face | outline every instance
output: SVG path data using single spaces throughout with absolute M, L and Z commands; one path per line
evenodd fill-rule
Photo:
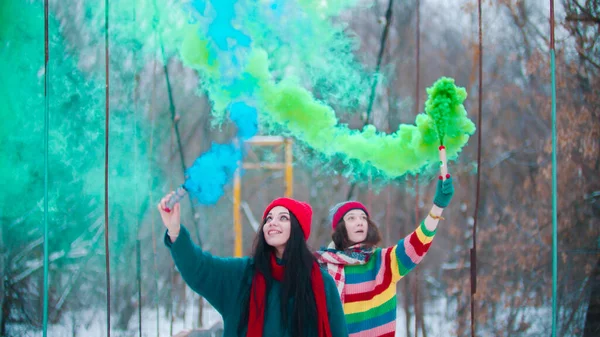
M 266 218 L 262 230 L 267 244 L 279 250 L 284 248 L 290 236 L 291 228 L 291 219 L 289 210 L 286 208 L 281 206 L 277 206 L 271 209 Z
M 360 210 L 352 210 L 345 214 L 343 218 L 348 236 L 348 238 L 353 244 L 360 243 L 366 240 L 368 229 L 367 215 L 364 211 Z

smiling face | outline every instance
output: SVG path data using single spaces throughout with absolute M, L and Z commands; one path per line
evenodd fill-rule
M 345 214 L 343 218 L 349 240 L 352 244 L 361 243 L 367 238 L 368 231 L 368 227 L 367 215 L 364 211 L 357 209 L 352 210 Z
M 275 248 L 278 252 L 282 253 L 290 237 L 291 227 L 291 218 L 289 210 L 286 208 L 281 206 L 277 206 L 270 210 L 270 211 L 265 219 L 265 222 L 262 228 L 266 243 Z

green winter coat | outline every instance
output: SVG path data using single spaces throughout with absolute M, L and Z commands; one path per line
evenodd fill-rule
M 223 258 L 213 256 L 193 243 L 188 230 L 182 224 L 180 233 L 173 244 L 166 232 L 164 240 L 165 244 L 170 250 L 176 266 L 186 283 L 195 291 L 207 300 L 222 316 L 224 324 L 224 332 L 223 337 L 245 337 L 247 332 L 239 335 L 237 331 L 242 309 L 242 301 L 250 290 L 254 271 L 252 258 Z M 327 307 L 332 337 L 348 337 L 344 313 L 337 289 L 333 279 L 325 270 L 321 269 L 325 288 Z M 280 306 L 280 282 L 274 281 L 269 293 L 264 325 L 263 337 L 291 337 L 289 325 L 286 330 L 282 325 L 282 321 Z M 317 337 L 316 332 L 303 337 Z M 291 317 L 286 321 L 291 323 Z M 261 337 L 259 336 L 246 336 L 250 337 Z

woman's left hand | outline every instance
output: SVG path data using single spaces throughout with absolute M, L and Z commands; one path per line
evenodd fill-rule
M 435 205 L 441 208 L 446 208 L 449 204 L 453 196 L 454 192 L 452 177 L 448 177 L 448 178 L 444 180 L 440 179 L 437 183 L 436 191 L 433 202 Z

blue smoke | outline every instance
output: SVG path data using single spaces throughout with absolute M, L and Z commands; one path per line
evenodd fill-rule
M 258 116 L 257 111 L 255 108 L 248 105 L 244 102 L 236 102 L 230 105 L 230 117 L 233 122 L 237 125 L 238 129 L 237 136 L 243 139 L 248 139 L 252 137 L 257 134 L 258 128 Z
M 237 147 L 232 144 L 221 144 L 213 143 L 210 149 L 205 153 L 195 160 L 194 164 L 186 172 L 187 177 L 184 186 L 189 193 L 201 204 L 209 205 L 214 204 L 219 200 L 223 193 L 225 185 L 232 179 L 239 162 L 242 158 L 241 151 Z
M 235 16 L 234 4 L 236 3 L 236 0 L 213 0 L 211 3 L 216 15 L 208 29 L 208 34 L 219 48 L 222 50 L 230 50 L 228 39 L 234 41 L 240 46 L 249 47 L 251 42 L 251 38 L 232 26 L 232 22 Z M 232 50 L 238 47 L 236 45 L 232 45 L 231 50 Z
M 231 102 L 228 107 L 230 118 L 237 126 L 237 137 L 243 140 L 253 137 L 258 132 L 258 117 L 257 110 L 250 104 L 249 100 L 253 93 L 255 79 L 242 75 L 247 53 L 252 42 L 251 38 L 233 27 L 232 23 L 235 19 L 235 0 L 193 0 L 186 9 L 190 12 L 192 21 L 200 23 L 199 34 L 208 39 L 214 44 L 217 58 L 221 68 L 220 73 L 226 75 L 224 79 L 227 84 L 222 89 L 232 92 L 231 98 L 236 96 L 236 100 Z M 232 179 L 235 172 L 243 158 L 243 153 L 239 146 L 233 142 L 226 144 L 213 143 L 208 151 L 200 156 L 186 172 L 186 179 L 184 186 L 190 194 L 201 204 L 210 205 L 216 203 L 224 193 L 224 188 Z

